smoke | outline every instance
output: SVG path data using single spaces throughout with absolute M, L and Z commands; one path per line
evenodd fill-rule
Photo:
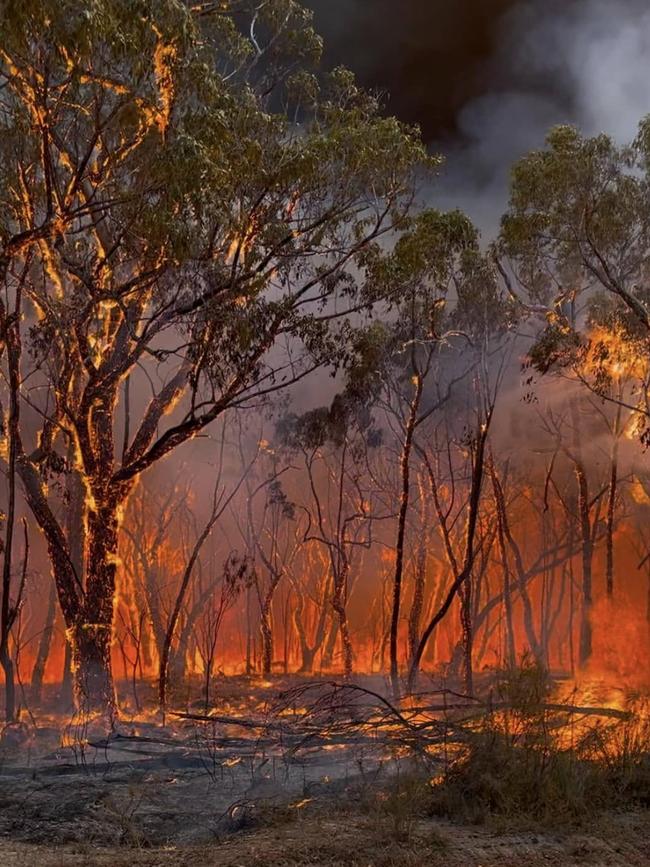
M 472 216 L 487 236 L 493 236 L 507 201 L 509 171 L 513 162 L 532 148 L 542 146 L 549 127 L 559 123 L 574 123 L 587 135 L 605 131 L 622 143 L 633 139 L 640 119 L 650 111 L 650 11 L 645 0 L 530 0 L 520 3 L 501 18 L 496 51 L 484 71 L 489 85 L 484 95 L 469 101 L 460 111 L 457 121 L 459 136 L 453 143 L 433 142 L 447 154 L 448 164 L 438 187 L 437 204 L 446 207 L 461 207 Z

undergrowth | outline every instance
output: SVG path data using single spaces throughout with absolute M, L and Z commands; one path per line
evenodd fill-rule
M 645 708 L 639 703 L 629 704 L 621 718 L 604 720 L 581 713 L 568 704 L 554 703 L 551 697 L 552 684 L 546 670 L 526 658 L 520 667 L 499 674 L 491 701 L 492 707 L 476 724 L 467 726 L 467 742 L 458 755 L 430 785 L 427 795 L 430 813 L 464 821 L 480 822 L 492 817 L 548 823 L 575 823 L 605 810 L 631 809 L 650 806 L 650 721 Z

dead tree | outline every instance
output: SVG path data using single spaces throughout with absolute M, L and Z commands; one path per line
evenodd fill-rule
M 213 529 L 225 512 L 243 484 L 252 464 L 244 468 L 241 476 L 230 490 L 222 483 L 222 477 L 225 448 L 225 427 L 223 427 L 216 481 L 212 497 L 211 510 L 202 530 L 198 533 L 186 563 L 166 626 L 159 662 L 158 683 L 158 693 L 159 707 L 164 712 L 166 707 L 169 663 L 173 644 L 182 610 L 185 604 L 193 573 L 203 547 L 209 538 Z
M 241 557 L 235 552 L 231 552 L 224 562 L 221 576 L 215 579 L 211 577 L 211 591 L 200 618 L 196 645 L 203 665 L 203 696 L 205 712 L 207 715 L 210 705 L 210 686 L 213 676 L 217 653 L 217 646 L 225 616 L 235 603 L 240 594 L 252 581 L 251 566 L 246 557 Z

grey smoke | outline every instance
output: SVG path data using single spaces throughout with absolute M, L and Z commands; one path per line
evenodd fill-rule
M 498 49 L 486 73 L 495 83 L 490 92 L 466 105 L 458 118 L 461 140 L 440 148 L 448 154 L 448 165 L 440 181 L 436 201 L 439 206 L 464 208 L 488 236 L 493 234 L 507 202 L 508 175 L 511 163 L 531 149 L 542 146 L 549 127 L 559 123 L 574 123 L 587 135 L 605 131 L 622 143 L 633 139 L 640 119 L 650 111 L 650 9 L 646 0 L 530 0 L 519 4 L 503 18 Z

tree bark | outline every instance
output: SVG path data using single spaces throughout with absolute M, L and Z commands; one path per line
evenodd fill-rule
M 395 569 L 394 573 L 390 631 L 390 673 L 393 696 L 398 699 L 400 693 L 398 648 L 398 640 L 405 547 L 406 524 L 410 497 L 410 461 L 417 416 L 423 389 L 423 377 L 418 373 L 414 376 L 415 392 L 410 406 L 401 458 L 401 488 L 396 549 Z
M 40 636 L 36 658 L 32 671 L 31 680 L 30 701 L 37 704 L 42 700 L 42 690 L 45 670 L 50 651 L 56 615 L 56 589 L 53 581 L 50 581 L 50 585 L 47 608 L 44 626 Z
M 272 672 L 274 645 L 273 638 L 273 629 L 271 615 L 271 607 L 273 599 L 272 593 L 267 593 L 263 601 L 260 612 L 260 630 L 262 642 L 262 674 L 265 676 L 270 675 Z
M 424 596 L 426 576 L 427 541 L 426 522 L 428 511 L 424 505 L 426 499 L 423 495 L 423 506 L 422 513 L 423 521 L 421 529 L 422 535 L 418 547 L 415 569 L 413 597 L 409 615 L 408 630 L 409 664 L 413 659 L 417 650 L 420 631 L 420 625 L 424 604 Z
M 461 611 L 460 615 L 462 635 L 463 659 L 463 678 L 464 688 L 467 695 L 473 695 L 473 646 L 474 640 L 472 618 L 472 586 L 473 582 L 471 571 L 466 580 L 459 589 L 459 595 L 461 603 Z
M 114 504 L 96 504 L 96 508 L 89 511 L 86 583 L 84 602 L 79 616 L 68 632 L 72 647 L 72 665 L 76 706 L 82 713 L 107 715 L 112 723 L 117 712 L 117 705 L 111 665 L 111 652 L 118 541 L 118 526 L 117 509 Z
M 469 498 L 465 540 L 465 551 L 463 567 L 460 573 L 453 583 L 443 603 L 431 619 L 420 640 L 410 668 L 408 682 L 408 689 L 411 693 L 415 687 L 422 657 L 433 632 L 447 614 L 456 596 L 465 583 L 470 577 L 474 562 L 475 552 L 475 536 L 480 509 L 485 461 L 485 454 L 492 415 L 491 409 L 485 421 L 480 428 L 477 439 L 476 453 L 473 461 L 471 486 Z
M 516 661 L 516 652 L 511 589 L 511 578 L 503 524 L 501 504 L 502 496 L 500 485 L 493 462 L 491 462 L 490 467 L 497 517 L 497 536 L 503 571 L 503 597 L 506 626 L 506 663 L 509 668 L 514 668 Z
M 614 539 L 616 503 L 618 487 L 618 467 L 621 408 L 619 404 L 617 411 L 613 434 L 614 440 L 612 446 L 610 469 L 610 477 L 607 510 L 606 553 L 606 590 L 608 599 L 612 599 L 614 594 Z
M 593 603 L 592 584 L 592 569 L 593 547 L 591 529 L 588 482 L 586 472 L 581 461 L 577 461 L 575 467 L 578 486 L 578 505 L 581 534 L 582 590 L 582 606 L 580 624 L 579 653 L 579 664 L 582 669 L 589 661 L 592 654 L 592 635 L 591 612 Z

